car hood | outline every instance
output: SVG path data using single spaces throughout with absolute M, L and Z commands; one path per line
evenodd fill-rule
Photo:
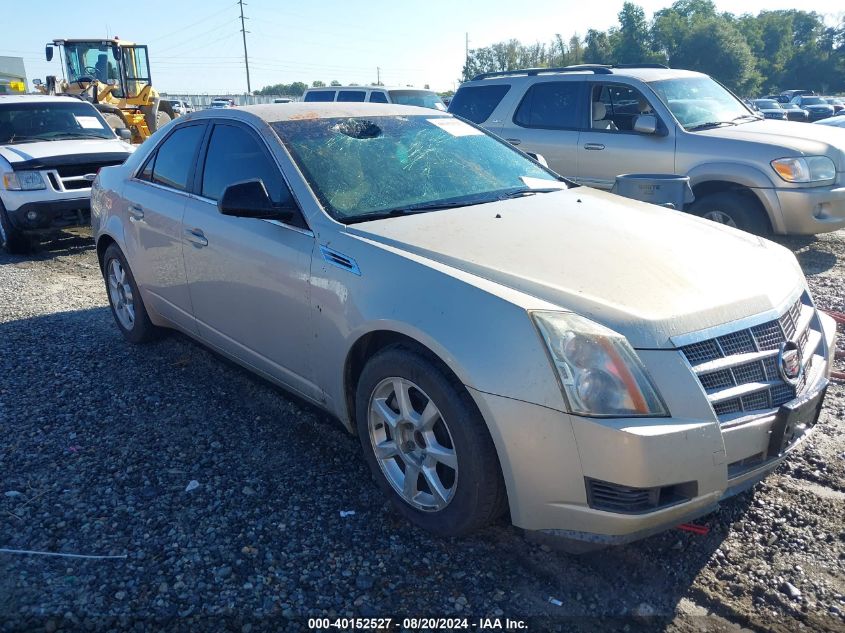
M 845 171 L 845 132 L 841 133 L 831 132 L 829 128 L 815 128 L 799 122 L 773 120 L 769 119 L 749 122 L 734 126 L 728 126 L 696 132 L 697 134 L 726 139 L 762 143 L 782 148 L 784 157 L 791 150 L 792 156 L 797 152 L 804 155 L 827 155 L 836 163 L 838 171 Z
M 81 156 L 96 160 L 95 156 L 123 154 L 127 156 L 134 151 L 134 147 L 118 139 L 69 139 L 67 140 L 46 141 L 8 145 L 0 145 L 0 156 L 11 164 L 13 168 L 38 168 L 39 163 L 53 163 L 56 158 Z
M 380 243 L 445 264 L 582 315 L 622 333 L 637 348 L 672 348 L 671 338 L 751 316 L 782 306 L 806 285 L 795 257 L 784 248 L 750 234 L 673 211 L 583 187 L 536 196 L 350 225 L 346 228 L 350 235 Z

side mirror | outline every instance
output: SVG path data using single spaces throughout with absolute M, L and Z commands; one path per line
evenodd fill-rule
M 36 78 L 32 80 L 33 85 L 38 86 L 44 85 L 41 79 L 40 78 Z
M 274 204 L 269 196 L 262 180 L 258 179 L 254 179 L 228 185 L 218 202 L 218 209 L 221 214 L 229 216 L 262 219 L 272 219 L 289 222 L 294 218 L 294 210 L 289 207 L 284 207 Z
M 634 131 L 639 133 L 652 135 L 657 133 L 657 118 L 653 115 L 644 114 L 637 116 L 634 125 Z
M 132 133 L 130 129 L 124 127 L 122 128 L 117 128 L 115 131 L 118 137 L 126 141 L 131 141 Z
M 54 51 L 53 50 L 53 46 L 51 45 L 46 45 L 45 49 L 45 53 L 46 61 L 48 62 L 52 61 Z

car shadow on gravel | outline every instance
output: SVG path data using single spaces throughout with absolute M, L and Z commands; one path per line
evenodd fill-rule
M 695 612 L 697 603 L 736 622 L 744 617 L 719 606 L 718 593 L 692 587 L 707 567 L 718 576 L 719 550 L 732 520 L 746 511 L 754 496 L 749 493 L 727 502 L 720 513 L 700 520 L 711 529 L 705 537 L 674 529 L 641 542 L 580 557 L 563 554 L 531 542 L 504 520 L 465 539 L 439 539 L 412 527 L 393 511 L 370 477 L 357 439 L 342 430 L 336 420 L 175 333 L 145 347 L 128 345 L 119 334 L 107 306 L 0 323 L 0 403 L 4 440 L 0 445 L 0 548 L 127 557 L 119 560 L 77 560 L 0 554 L 1 617 L 43 625 L 43 614 L 187 618 L 237 615 L 266 622 L 334 614 L 364 616 L 484 616 L 529 618 L 573 631 L 606 629 L 604 618 L 640 617 L 628 630 L 663 628 L 678 610 Z
M 27 266 L 29 261 L 38 260 L 48 260 L 56 258 L 77 255 L 95 249 L 95 245 L 90 235 L 90 231 L 81 229 L 70 231 L 62 231 L 50 240 L 38 241 L 33 243 L 29 252 L 22 255 L 10 255 L 0 250 L 0 266 L 7 264 Z
M 820 274 L 836 267 L 838 260 L 837 255 L 825 249 L 825 244 L 815 235 L 799 236 L 774 236 L 772 240 L 793 251 L 800 264 L 805 275 L 810 276 Z

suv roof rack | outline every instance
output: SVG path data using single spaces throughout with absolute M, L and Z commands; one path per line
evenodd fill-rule
M 614 65 L 596 64 L 586 64 L 572 65 L 564 67 L 552 67 L 519 69 L 482 73 L 473 77 L 471 81 L 483 80 L 488 78 L 519 75 L 535 76 L 542 73 L 592 72 L 595 74 L 613 74 L 613 69 L 628 69 L 645 68 L 668 69 L 668 66 L 655 63 L 643 63 L 639 64 L 618 64 Z

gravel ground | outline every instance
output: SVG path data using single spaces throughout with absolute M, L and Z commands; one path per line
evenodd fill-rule
M 312 616 L 523 618 L 532 630 L 805 631 L 845 630 L 845 449 L 841 422 L 845 416 L 845 385 L 832 386 L 814 439 L 763 483 L 703 520 L 711 529 L 706 537 L 674 530 L 631 545 L 576 558 L 526 540 L 520 531 L 502 522 L 470 538 L 443 541 L 411 527 L 392 512 L 371 481 L 357 442 L 334 420 L 176 334 L 147 347 L 130 347 L 114 326 L 89 238 L 72 235 L 28 258 L 0 257 L 0 548 L 125 557 L 109 559 L 76 559 L 0 553 L 0 630 L 176 629 L 201 631 L 304 630 Z M 813 238 L 780 240 L 799 255 L 819 307 L 845 311 L 845 231 Z

